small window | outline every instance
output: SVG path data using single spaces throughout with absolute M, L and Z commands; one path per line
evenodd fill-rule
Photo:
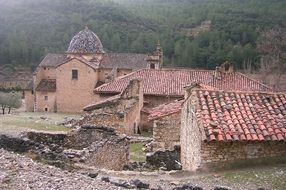
M 46 70 L 46 67 L 44 67 L 44 70 Z
M 45 112 L 48 112 L 48 108 L 45 108 Z
M 150 66 L 150 69 L 155 69 L 155 64 L 152 63 Z
M 47 102 L 48 99 L 48 96 L 44 96 L 44 98 Z
M 32 90 L 31 92 L 32 96 L 34 94 L 34 90 Z
M 78 78 L 78 70 L 72 70 L 72 80 L 77 80 Z

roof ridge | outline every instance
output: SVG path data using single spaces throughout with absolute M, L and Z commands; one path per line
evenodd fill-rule
M 258 80 L 252 78 L 240 72 L 236 72 L 236 73 L 241 75 L 246 78 L 255 82 L 261 85 L 262 85 L 270 90 L 272 90 L 274 89 L 269 86 L 263 83 Z
M 201 91 L 216 92 L 232 93 L 248 94 L 262 94 L 275 95 L 279 94 L 286 95 L 286 93 L 284 92 L 275 92 L 259 91 L 243 91 L 227 90 L 211 89 L 195 89 L 195 91 Z

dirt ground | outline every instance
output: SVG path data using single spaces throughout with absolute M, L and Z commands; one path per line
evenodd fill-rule
M 175 172 L 166 172 L 162 171 L 152 172 L 140 172 L 124 171 L 120 172 L 110 171 L 99 171 L 93 168 L 89 169 L 99 173 L 98 179 L 104 176 L 110 177 L 111 179 L 128 181 L 134 179 L 139 179 L 145 182 L 150 183 L 152 188 L 172 189 L 177 186 L 182 184 L 189 183 L 202 187 L 207 190 L 212 189 L 216 186 L 225 186 L 230 187 L 234 190 L 255 190 L 261 187 L 273 190 L 286 190 L 286 163 L 283 165 L 269 166 L 230 170 L 208 173 L 192 173 L 179 171 Z M 0 134 L 18 135 L 23 131 L 32 130 L 54 132 L 66 132 L 72 129 L 58 124 L 71 118 L 77 118 L 81 117 L 80 115 L 45 113 L 39 113 L 17 112 L 10 115 L 0 115 Z M 141 152 L 140 148 L 141 146 L 133 146 L 134 152 Z M 135 154 L 131 154 L 134 160 L 138 159 L 141 160 L 142 158 Z
M 44 113 L 24 112 L 13 112 L 15 113 L 11 114 L 0 115 L 0 134 L 2 134 L 19 135 L 21 132 L 31 130 L 41 131 L 56 132 L 66 132 L 70 130 L 72 129 L 61 125 L 59 124 L 62 123 L 62 122 L 71 118 L 78 118 L 81 116 L 79 115 L 64 114 L 54 113 Z

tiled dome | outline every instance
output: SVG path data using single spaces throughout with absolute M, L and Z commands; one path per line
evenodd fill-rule
M 104 52 L 103 49 L 102 43 L 101 42 L 97 35 L 86 27 L 85 29 L 81 31 L 73 37 L 70 43 L 68 48 L 67 53 L 93 53 Z

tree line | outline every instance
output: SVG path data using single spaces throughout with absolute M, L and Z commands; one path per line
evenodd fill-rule
M 285 31 L 286 2 L 282 0 L 252 0 L 248 1 L 242 0 L 150 0 L 91 0 L 87 1 L 69 0 L 12 0 L 1 5 L 0 10 L 0 65 L 4 65 L 5 73 L 14 72 L 14 68 L 19 65 L 33 69 L 47 53 L 65 53 L 72 37 L 86 25 L 98 35 L 102 42 L 106 52 L 126 52 L 151 53 L 154 49 L 158 39 L 163 47 L 165 64 L 175 66 L 212 69 L 227 60 L 233 63 L 237 69 L 243 69 L 250 64 L 255 68 L 260 68 L 261 53 L 257 45 L 265 32 L 275 27 Z M 211 21 L 210 29 L 195 36 L 188 36 L 185 32 L 191 30 L 207 20 Z

